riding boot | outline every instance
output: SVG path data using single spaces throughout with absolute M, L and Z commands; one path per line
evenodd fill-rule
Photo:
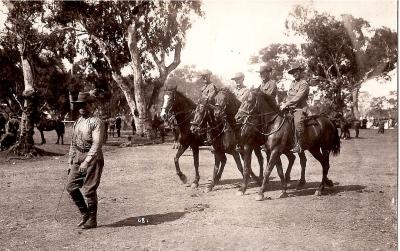
M 88 219 L 84 225 L 83 223 L 82 229 L 87 229 L 96 228 L 97 226 L 97 205 L 98 205 L 97 201 L 97 197 L 88 199 L 88 215 L 89 215 Z
M 297 131 L 296 144 L 294 148 L 290 150 L 291 152 L 296 153 L 301 153 L 305 150 L 302 149 L 302 145 L 304 134 L 304 123 L 302 122 L 300 122 L 298 128 L 295 130 Z
M 82 218 L 78 225 L 78 227 L 80 227 L 82 226 L 88 221 L 89 217 L 88 208 L 82 194 L 79 189 L 74 189 L 70 194 L 72 198 L 82 215 Z

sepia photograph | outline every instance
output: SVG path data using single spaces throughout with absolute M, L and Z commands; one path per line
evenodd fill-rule
M 398 0 L 107 0 L 61 1 L 0 0 L 0 250 L 260 250 L 398 250 Z

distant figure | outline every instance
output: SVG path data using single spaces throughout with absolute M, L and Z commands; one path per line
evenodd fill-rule
M 5 134 L 6 131 L 5 130 L 6 125 L 7 121 L 3 113 L 0 113 L 0 140 L 3 134 Z
M 385 121 L 383 120 L 378 120 L 378 135 L 379 133 L 384 134 L 384 129 Z
M 118 115 L 116 118 L 115 122 L 115 126 L 117 131 L 117 136 L 120 137 L 120 133 L 122 122 L 122 118 Z
M 8 121 L 7 126 L 7 130 L 5 134 L 1 139 L 0 144 L 0 148 L 1 150 L 5 150 L 7 149 L 16 143 L 18 134 L 19 126 L 19 121 L 16 114 L 12 115 L 10 120 Z
M 110 136 L 114 137 L 115 127 L 115 118 L 110 118 L 109 120 Z
M 164 122 L 156 113 L 152 122 L 152 129 L 154 133 L 156 139 L 158 134 L 159 133 L 161 138 L 161 142 L 164 143 L 165 139 Z
M 104 116 L 101 117 L 103 118 L 101 118 L 104 124 L 105 129 L 104 142 L 105 143 L 106 143 L 108 139 L 108 136 L 109 122 L 110 124 L 109 120 L 105 114 Z

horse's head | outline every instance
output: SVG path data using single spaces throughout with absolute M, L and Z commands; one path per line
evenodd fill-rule
M 235 117 L 236 122 L 241 125 L 241 135 L 242 139 L 249 138 L 255 133 L 254 128 L 259 124 L 259 120 L 260 116 L 256 116 L 259 114 L 259 102 L 260 94 L 258 89 L 250 89 L 244 96 L 242 102 Z
M 166 119 L 167 116 L 170 116 L 171 113 L 174 112 L 175 108 L 176 89 L 176 86 L 175 88 L 167 89 L 165 90 L 163 100 L 163 106 L 161 107 L 161 111 L 160 115 L 162 119 Z
M 202 131 L 206 130 L 207 126 L 207 123 L 209 123 L 211 112 L 210 114 L 208 100 L 200 100 L 194 112 L 194 117 L 190 123 L 191 123 L 191 127 L 190 128 L 192 132 L 199 135 L 199 134 L 203 134 Z

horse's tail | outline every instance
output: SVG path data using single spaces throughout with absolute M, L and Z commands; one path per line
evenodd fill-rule
M 339 133 L 336 127 L 334 126 L 333 125 L 334 133 L 333 138 L 333 142 L 332 146 L 331 151 L 334 157 L 335 156 L 336 156 L 340 154 L 340 140 Z

